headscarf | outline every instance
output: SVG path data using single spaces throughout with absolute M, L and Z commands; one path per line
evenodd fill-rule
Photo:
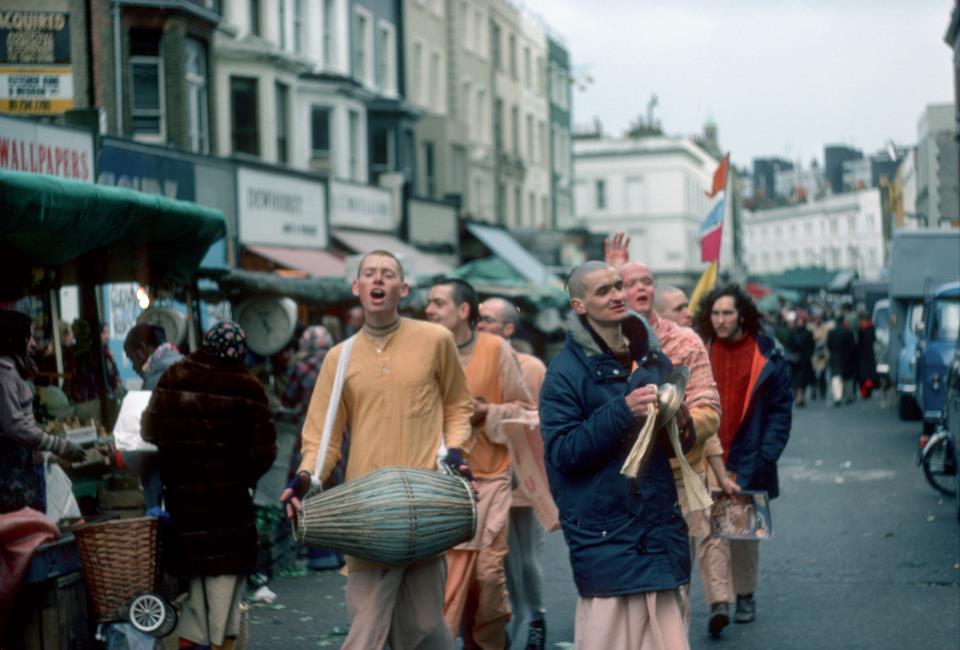
M 242 361 L 246 358 L 248 350 L 245 333 L 235 322 L 224 321 L 218 324 L 209 330 L 204 338 L 203 347 L 207 352 L 220 359 Z
M 326 327 L 319 325 L 316 325 L 306 328 L 299 339 L 298 348 L 298 352 L 302 355 L 308 356 L 320 351 L 329 349 L 333 343 L 332 337 Z

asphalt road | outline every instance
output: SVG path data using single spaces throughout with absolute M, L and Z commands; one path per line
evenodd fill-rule
M 782 649 L 833 648 L 907 649 L 918 648 L 953 650 L 960 647 L 960 544 L 955 499 L 939 497 L 926 483 L 915 461 L 917 423 L 899 421 L 894 410 L 882 407 L 874 400 L 837 408 L 816 404 L 796 410 L 791 440 L 780 463 L 781 497 L 772 503 L 774 538 L 761 544 L 757 622 L 749 625 L 730 625 L 719 642 L 708 638 L 706 631 L 707 609 L 697 575 L 692 586 L 693 620 L 689 635 L 692 648 Z M 274 605 L 254 607 L 251 623 L 251 649 L 339 647 L 347 626 L 343 597 L 344 579 L 334 572 L 279 578 L 269 584 L 279 597 Z M 562 535 L 558 532 L 547 537 L 544 562 L 548 613 L 548 647 L 572 647 L 576 596 Z

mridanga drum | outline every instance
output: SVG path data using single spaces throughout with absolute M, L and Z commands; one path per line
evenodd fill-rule
M 306 498 L 301 512 L 293 523 L 294 535 L 299 542 L 311 546 L 331 548 L 346 554 L 388 565 L 402 566 L 436 555 L 474 537 L 476 526 L 476 498 L 468 482 L 462 477 L 441 471 L 395 467 L 382 469 L 356 480 Z

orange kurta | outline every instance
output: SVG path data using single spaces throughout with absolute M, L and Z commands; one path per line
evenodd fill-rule
M 444 617 L 455 636 L 461 629 L 473 640 L 467 647 L 504 648 L 506 624 L 510 617 L 504 561 L 507 551 L 507 526 L 510 504 L 510 456 L 505 440 L 498 435 L 497 426 L 501 420 L 518 416 L 534 406 L 514 352 L 506 341 L 491 334 L 476 331 L 473 342 L 461 349 L 460 354 L 471 395 L 487 402 L 489 409 L 484 423 L 473 428 L 471 440 L 464 448 L 466 458 L 478 482 L 477 537 L 447 552 L 448 571 L 444 603 Z

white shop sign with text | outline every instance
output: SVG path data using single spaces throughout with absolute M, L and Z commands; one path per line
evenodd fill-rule
M 389 191 L 373 186 L 352 184 L 335 181 L 330 181 L 330 222 L 333 227 L 357 228 L 380 231 L 392 231 L 396 228 L 391 215 L 391 199 Z
M 326 215 L 326 199 L 324 181 L 316 181 L 240 167 L 237 172 L 239 235 L 241 243 L 318 249 L 327 248 L 329 240 Z

